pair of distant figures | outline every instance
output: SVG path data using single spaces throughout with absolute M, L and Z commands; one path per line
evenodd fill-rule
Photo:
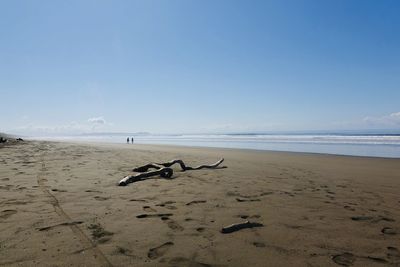
M 131 138 L 127 137 L 127 143 L 128 145 L 131 139 L 131 143 L 133 144 L 134 142 L 134 138 L 133 137 Z

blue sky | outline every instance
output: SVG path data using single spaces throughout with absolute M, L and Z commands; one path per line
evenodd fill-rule
M 174 133 L 323 130 L 364 129 L 400 129 L 400 15 L 400 1 L 301 0 L 265 1 L 164 1 L 94 1 L 1 1 L 0 6 L 0 86 L 1 100 L 0 111 L 0 131 L 24 133 L 72 133 L 98 131 Z

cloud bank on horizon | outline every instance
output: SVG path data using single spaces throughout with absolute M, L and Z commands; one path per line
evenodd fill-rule
M 20 126 L 14 129 L 9 130 L 10 133 L 26 135 L 36 135 L 40 136 L 45 135 L 54 135 L 77 134 L 92 133 L 101 132 L 107 130 L 111 130 L 110 126 L 113 124 L 107 122 L 102 116 L 97 117 L 93 117 L 86 120 L 88 121 L 79 122 L 73 121 L 69 123 L 63 124 L 51 125 L 53 126 L 36 125 L 32 123 L 25 125 Z
M 98 117 L 92 117 L 82 122 L 71 122 L 66 124 L 53 126 L 42 126 L 31 124 L 18 127 L 9 131 L 10 133 L 19 134 L 43 136 L 44 135 L 63 135 L 86 134 L 108 132 L 134 132 L 127 129 L 114 128 L 114 123 L 107 122 L 102 115 Z M 340 130 L 386 130 L 395 129 L 400 126 L 400 112 L 396 112 L 390 114 L 378 117 L 365 117 L 357 121 L 347 122 L 341 124 Z M 197 132 L 189 132 L 191 131 L 181 132 L 168 131 L 152 133 L 164 133 L 168 134 L 185 133 L 241 133 L 264 132 L 285 131 L 289 132 L 292 130 L 286 130 L 280 125 L 261 125 L 261 127 L 254 125 L 215 124 L 202 127 L 201 126 Z M 332 129 L 326 128 L 321 131 L 334 131 L 338 129 L 330 128 Z M 307 130 L 314 131 L 319 129 L 309 129 Z M 349 127 L 356 125 L 356 128 L 351 128 Z M 336 128 L 339 124 L 335 124 Z
M 388 115 L 377 117 L 365 117 L 364 120 L 369 126 L 382 127 L 390 128 L 395 127 L 395 128 L 400 126 L 400 112 L 396 112 Z

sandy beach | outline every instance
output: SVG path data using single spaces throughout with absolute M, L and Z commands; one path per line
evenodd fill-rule
M 0 266 L 309 266 L 400 266 L 400 159 L 371 158 L 314 154 L 167 146 L 65 143 L 29 141 L 0 147 Z M 181 172 L 176 167 L 172 180 L 157 178 L 130 184 L 124 187 L 116 186 L 119 180 L 132 173 L 132 168 L 152 162 L 165 162 L 177 158 L 191 166 L 214 162 L 223 157 L 224 169 L 200 170 Z M 264 225 L 225 234 L 220 232 L 223 227 L 247 221 Z

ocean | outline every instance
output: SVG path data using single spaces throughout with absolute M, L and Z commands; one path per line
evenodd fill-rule
M 115 143 L 126 143 L 126 137 L 134 137 L 135 143 L 142 144 L 157 144 L 187 146 L 232 148 L 262 150 L 319 153 L 341 155 L 362 156 L 377 157 L 400 158 L 400 134 L 298 134 L 198 134 L 164 135 L 142 134 L 137 135 L 131 134 L 88 134 L 84 135 L 33 137 L 31 139 L 66 141 L 85 141 Z

